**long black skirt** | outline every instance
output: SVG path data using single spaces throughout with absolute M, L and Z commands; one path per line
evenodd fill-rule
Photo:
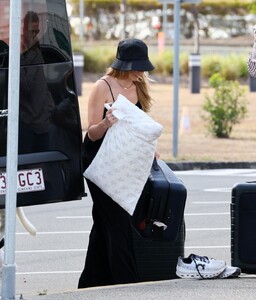
M 139 281 L 134 250 L 130 215 L 94 184 L 87 179 L 87 183 L 93 200 L 93 208 L 92 213 L 94 222 L 90 233 L 89 242 L 84 269 L 79 279 L 78 288 L 118 284 L 133 283 Z

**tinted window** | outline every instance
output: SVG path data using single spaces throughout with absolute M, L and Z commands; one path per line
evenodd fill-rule
M 23 0 L 22 3 L 21 30 L 21 54 L 26 54 L 26 49 L 37 43 L 41 52 L 42 60 L 36 61 L 27 60 L 26 57 L 22 57 L 21 61 L 21 65 L 27 65 L 47 63 L 54 63 L 58 62 L 71 61 L 72 57 L 69 34 L 69 25 L 66 16 L 66 5 L 64 1 L 60 0 L 51 1 L 49 0 Z M 8 67 L 9 35 L 9 4 L 10 0 L 0 1 L 0 67 Z

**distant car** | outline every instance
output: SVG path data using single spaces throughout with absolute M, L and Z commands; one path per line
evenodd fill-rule
M 209 28 L 208 33 L 210 38 L 215 39 L 227 39 L 229 36 L 227 32 L 225 30 L 217 28 Z
M 17 206 L 33 205 L 81 199 L 84 194 L 84 184 L 82 172 L 81 153 L 82 134 L 78 101 L 76 88 L 68 19 L 65 0 L 21 0 L 22 10 L 21 24 L 20 89 L 19 122 L 18 167 L 18 187 Z M 9 10 L 10 0 L 0 1 L 0 208 L 4 207 L 5 203 L 6 183 L 6 156 L 7 134 L 8 104 L 8 68 L 9 40 Z

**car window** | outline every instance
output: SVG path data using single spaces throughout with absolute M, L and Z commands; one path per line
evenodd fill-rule
M 23 0 L 22 2 L 21 29 L 21 44 L 20 48 L 21 54 L 21 66 L 37 64 L 46 64 L 70 61 L 72 60 L 72 54 L 70 45 L 69 26 L 66 16 L 66 6 L 64 1 L 54 0 L 56 1 L 44 0 Z M 8 67 L 9 37 L 9 4 L 10 0 L 0 1 L 0 68 Z M 27 56 L 27 50 L 32 48 L 41 53 L 41 59 L 34 60 Z M 37 57 L 39 56 L 37 52 Z

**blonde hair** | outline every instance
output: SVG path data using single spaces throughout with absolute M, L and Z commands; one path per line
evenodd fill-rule
M 149 94 L 149 79 L 146 73 L 144 72 L 140 78 L 142 78 L 138 81 L 133 81 L 136 87 L 139 101 L 142 107 L 142 111 L 149 112 L 152 105 L 153 100 L 151 96 Z M 117 70 L 110 67 L 110 68 L 107 69 L 106 74 L 107 75 L 111 76 L 118 79 L 127 79 L 129 76 L 129 72 L 134 72 L 132 71 L 127 71 Z

